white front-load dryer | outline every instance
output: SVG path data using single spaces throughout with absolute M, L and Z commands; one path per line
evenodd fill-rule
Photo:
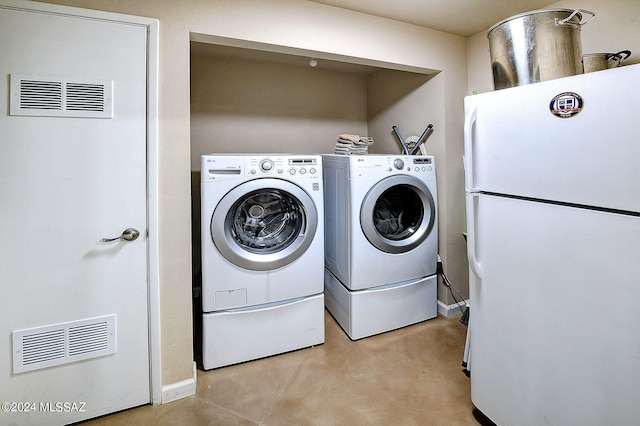
M 323 175 L 325 188 L 325 302 L 328 309 L 352 339 L 369 336 L 435 317 L 437 313 L 437 281 L 436 276 L 438 233 L 435 158 L 430 156 L 376 155 L 349 156 L 343 155 L 323 155 Z
M 211 369 L 324 343 L 323 263 L 324 255 L 324 241 L 322 157 L 314 155 L 270 154 L 213 154 L 201 156 L 201 220 L 203 337 L 203 368 Z

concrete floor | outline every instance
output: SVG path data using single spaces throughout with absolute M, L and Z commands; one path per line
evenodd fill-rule
M 159 406 L 142 406 L 84 423 L 91 426 L 106 425 L 263 425 L 268 426 L 287 425 L 476 425 L 489 423 L 474 408 L 470 398 L 470 381 L 461 368 L 467 327 L 459 322 L 459 316 L 447 319 L 441 316 L 415 325 L 352 342 L 329 313 L 325 311 L 325 343 L 319 346 L 209 371 L 197 371 L 197 395 Z

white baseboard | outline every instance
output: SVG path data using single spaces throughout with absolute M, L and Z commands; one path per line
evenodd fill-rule
M 194 361 L 193 366 L 193 377 L 182 381 L 162 386 L 161 405 L 170 402 L 196 394 L 197 372 L 196 364 Z
M 447 318 L 450 318 L 459 315 L 461 315 L 464 310 L 466 305 L 460 305 L 456 304 L 446 305 L 438 299 L 437 303 L 438 305 L 438 314 L 439 314 Z M 469 302 L 469 300 L 464 301 L 467 305 Z

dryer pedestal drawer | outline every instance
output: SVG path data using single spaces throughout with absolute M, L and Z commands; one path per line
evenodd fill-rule
M 325 306 L 351 339 L 355 340 L 393 330 L 433 318 L 437 316 L 437 280 L 436 275 L 389 285 L 376 287 L 364 290 L 350 291 L 341 284 L 332 273 L 325 269 Z

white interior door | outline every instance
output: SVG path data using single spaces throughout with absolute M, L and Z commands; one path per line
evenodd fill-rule
M 0 424 L 64 424 L 150 402 L 148 301 L 146 172 L 147 74 L 147 27 L 110 21 L 0 7 L 0 144 L 0 219 L 0 333 L 5 344 L 0 346 L 0 402 L 5 403 L 0 411 Z M 137 239 L 100 242 L 104 238 L 119 237 L 127 227 L 140 231 Z M 98 107 L 93 86 L 84 86 L 86 82 L 105 85 L 104 105 Z M 62 89 L 62 107 L 46 107 L 57 96 L 56 81 Z M 30 82 L 17 92 L 16 81 Z M 82 92 L 80 101 L 73 99 L 75 90 Z

